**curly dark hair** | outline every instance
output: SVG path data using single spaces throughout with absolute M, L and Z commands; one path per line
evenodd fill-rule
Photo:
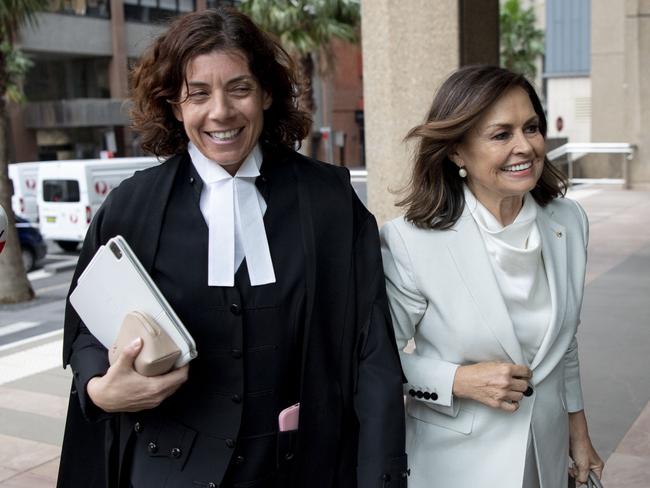
M 284 146 L 292 149 L 306 137 L 310 129 L 311 115 L 298 108 L 299 85 L 293 60 L 276 40 L 256 26 L 246 15 L 231 7 L 221 7 L 192 13 L 176 18 L 165 33 L 158 37 L 143 55 L 132 72 L 132 105 L 131 112 L 132 128 L 140 135 L 142 149 L 160 157 L 173 155 L 185 150 L 189 140 L 181 122 L 174 117 L 173 104 L 178 102 L 183 86 L 186 82 L 186 70 L 190 62 L 197 56 L 215 51 L 231 51 L 244 53 L 251 72 L 263 88 L 272 98 L 272 104 L 264 113 L 264 125 L 259 141 L 271 146 Z
M 455 147 L 476 124 L 480 118 L 505 92 L 514 87 L 519 87 L 525 90 L 539 119 L 539 130 L 545 139 L 547 131 L 547 122 L 541 102 L 532 85 L 524 76 L 496 66 L 476 65 L 460 68 L 451 74 L 438 89 L 425 122 L 413 128 L 405 138 L 417 140 L 414 168 L 407 189 L 407 196 L 397 204 L 406 208 L 405 218 L 420 228 L 447 229 L 452 227 L 461 216 L 465 203 L 462 180 L 458 175 L 458 168 L 449 157 Z M 545 157 L 542 173 L 531 195 L 540 206 L 545 206 L 554 198 L 566 194 L 567 182 L 565 176 Z

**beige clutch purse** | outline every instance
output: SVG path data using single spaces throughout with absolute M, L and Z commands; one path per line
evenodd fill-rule
M 166 332 L 148 315 L 133 310 L 125 316 L 116 340 L 109 350 L 109 362 L 112 366 L 123 349 L 139 336 L 143 342 L 142 348 L 135 360 L 134 367 L 137 372 L 145 376 L 155 376 L 169 372 L 180 355 L 180 350 Z

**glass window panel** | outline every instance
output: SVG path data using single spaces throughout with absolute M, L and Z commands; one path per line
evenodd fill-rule
M 177 5 L 176 0 L 159 0 L 159 7 L 160 9 L 176 11 L 177 7 Z
M 80 192 L 78 180 L 43 180 L 43 199 L 47 202 L 80 202 Z
M 180 0 L 179 5 L 179 10 L 182 12 L 190 12 L 195 10 L 195 0 Z

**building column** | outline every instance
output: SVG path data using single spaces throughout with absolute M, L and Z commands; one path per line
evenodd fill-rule
M 423 122 L 437 88 L 452 71 L 463 64 L 478 63 L 498 63 L 498 0 L 410 0 L 406 3 L 389 0 L 362 0 L 362 42 L 363 56 L 366 166 L 368 170 L 368 205 L 380 224 L 402 213 L 394 204 L 400 197 L 393 192 L 404 187 L 410 174 L 414 144 L 403 144 L 403 139 L 411 128 Z
M 114 0 L 110 1 L 111 11 L 112 56 L 109 66 L 109 81 L 111 98 L 123 99 L 128 96 L 128 67 L 127 54 L 125 40 L 125 31 L 124 8 L 122 0 Z
M 650 188 L 650 121 L 650 64 L 648 60 L 650 56 L 650 3 L 642 0 L 628 0 L 626 4 L 625 27 L 625 83 L 626 93 L 624 110 L 626 125 L 626 136 L 628 141 L 637 145 L 637 151 L 634 159 L 631 164 L 629 177 L 632 185 L 636 187 Z
M 591 44 L 592 50 L 591 57 L 592 111 L 591 134 L 593 142 L 627 142 L 637 145 L 637 152 L 630 164 L 629 173 L 630 184 L 634 187 L 650 188 L 650 96 L 650 66 L 647 60 L 650 56 L 650 3 L 642 0 L 628 0 L 624 2 L 611 2 L 607 0 L 592 0 Z M 592 155 L 584 166 L 584 174 L 590 177 L 617 177 L 622 175 L 620 155 Z
M 625 5 L 621 2 L 611 2 L 607 0 L 592 0 L 591 8 L 591 142 L 632 142 L 626 128 L 626 78 L 625 59 L 626 55 L 625 42 Z M 593 154 L 583 157 L 579 168 L 580 176 L 592 178 L 609 178 L 620 176 L 621 156 Z
M 112 56 L 109 66 L 109 84 L 111 99 L 125 100 L 129 95 L 128 78 L 128 59 L 126 47 L 126 40 L 124 10 L 123 0 L 111 0 L 110 4 L 111 14 Z M 132 152 L 130 143 L 132 138 L 131 130 L 125 126 L 114 126 L 115 136 L 117 143 L 117 152 L 116 156 L 131 156 Z

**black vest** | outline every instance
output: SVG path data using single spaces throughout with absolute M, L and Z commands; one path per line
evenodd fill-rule
M 155 410 L 129 415 L 136 437 L 127 455 L 132 454 L 131 484 L 136 488 L 167 486 L 276 487 L 276 469 L 277 419 L 280 411 L 298 401 L 300 370 L 300 348 L 305 309 L 304 262 L 297 205 L 295 178 L 289 166 L 265 164 L 257 184 L 268 205 L 264 218 L 277 283 L 254 287 L 250 285 L 245 260 L 237 271 L 234 287 L 207 287 L 208 228 L 198 206 L 202 184 L 193 167 L 187 163 L 180 168 L 166 210 L 152 274 L 153 278 L 196 341 L 199 356 L 190 363 L 189 380 L 174 394 Z

